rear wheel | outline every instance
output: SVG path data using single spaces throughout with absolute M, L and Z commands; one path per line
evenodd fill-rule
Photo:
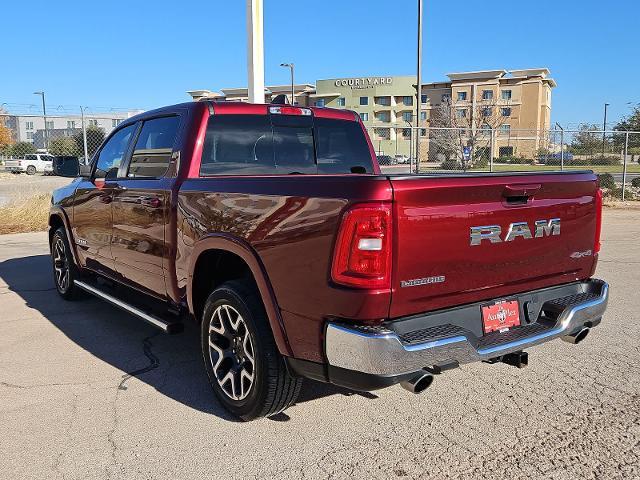
M 31 165 L 27 167 L 26 172 L 29 175 L 34 175 L 36 172 L 36 167 L 32 165 Z
M 211 293 L 206 303 L 202 321 L 202 349 L 205 366 L 210 382 L 217 397 L 228 410 L 244 420 L 250 420 L 279 413 L 295 402 L 302 384 L 302 379 L 289 375 L 283 358 L 278 352 L 263 305 L 255 289 L 247 282 L 231 281 L 225 283 Z
M 58 293 L 66 300 L 71 300 L 77 298 L 80 294 L 78 287 L 74 284 L 74 280 L 78 278 L 77 270 L 74 264 L 65 230 L 61 227 L 56 230 L 52 238 L 51 252 L 53 268 L 54 280 Z

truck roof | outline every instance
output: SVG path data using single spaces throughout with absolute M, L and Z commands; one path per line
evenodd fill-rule
M 197 108 L 204 104 L 209 106 L 212 110 L 214 114 L 261 115 L 268 115 L 270 107 L 277 107 L 301 109 L 305 109 L 311 111 L 314 117 L 353 121 L 359 121 L 359 115 L 355 112 L 350 110 L 319 107 L 294 106 L 282 104 L 260 104 L 236 101 L 225 101 L 203 100 L 201 101 L 186 102 L 162 107 L 144 112 L 127 119 L 123 124 L 133 123 L 141 119 L 172 112 L 178 109 L 190 109 Z

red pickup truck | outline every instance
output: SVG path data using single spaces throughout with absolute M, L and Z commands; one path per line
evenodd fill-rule
M 346 110 L 206 101 L 160 108 L 123 121 L 107 138 L 89 165 L 81 166 L 72 158 L 55 161 L 55 173 L 76 179 L 53 194 L 49 224 L 54 277 L 59 294 L 69 300 L 85 290 L 169 332 L 177 332 L 188 317 L 201 325 L 201 346 L 205 367 L 215 394 L 230 411 L 245 420 L 276 414 L 294 403 L 304 377 L 361 390 L 371 390 L 399 383 L 414 393 L 427 389 L 436 374 L 472 361 L 503 362 L 520 367 L 527 365 L 527 348 L 559 337 L 577 344 L 600 322 L 608 301 L 608 284 L 592 278 L 598 257 L 602 198 L 596 175 L 590 172 L 400 175 L 381 175 L 372 146 L 358 114 Z

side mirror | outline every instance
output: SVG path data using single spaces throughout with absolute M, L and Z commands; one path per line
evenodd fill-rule
M 79 162 L 77 157 L 73 156 L 58 156 L 53 159 L 53 171 L 55 175 L 65 177 L 74 178 L 78 176 L 80 172 L 80 167 Z

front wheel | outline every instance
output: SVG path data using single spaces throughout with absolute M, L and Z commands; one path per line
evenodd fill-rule
M 61 297 L 67 300 L 75 299 L 80 296 L 80 292 L 74 281 L 78 277 L 77 272 L 70 249 L 66 233 L 63 227 L 59 227 L 55 232 L 52 238 L 51 247 L 51 252 L 53 267 L 54 280 L 57 290 Z
M 27 167 L 26 172 L 29 175 L 35 175 L 36 171 L 36 167 L 32 165 L 31 165 Z
M 223 405 L 232 413 L 246 421 L 261 417 L 271 416 L 281 412 L 294 403 L 300 391 L 302 379 L 291 376 L 287 370 L 284 359 L 277 350 L 266 313 L 255 288 L 249 282 L 231 281 L 225 283 L 212 292 L 206 302 L 202 322 L 202 351 L 206 370 L 215 394 Z

